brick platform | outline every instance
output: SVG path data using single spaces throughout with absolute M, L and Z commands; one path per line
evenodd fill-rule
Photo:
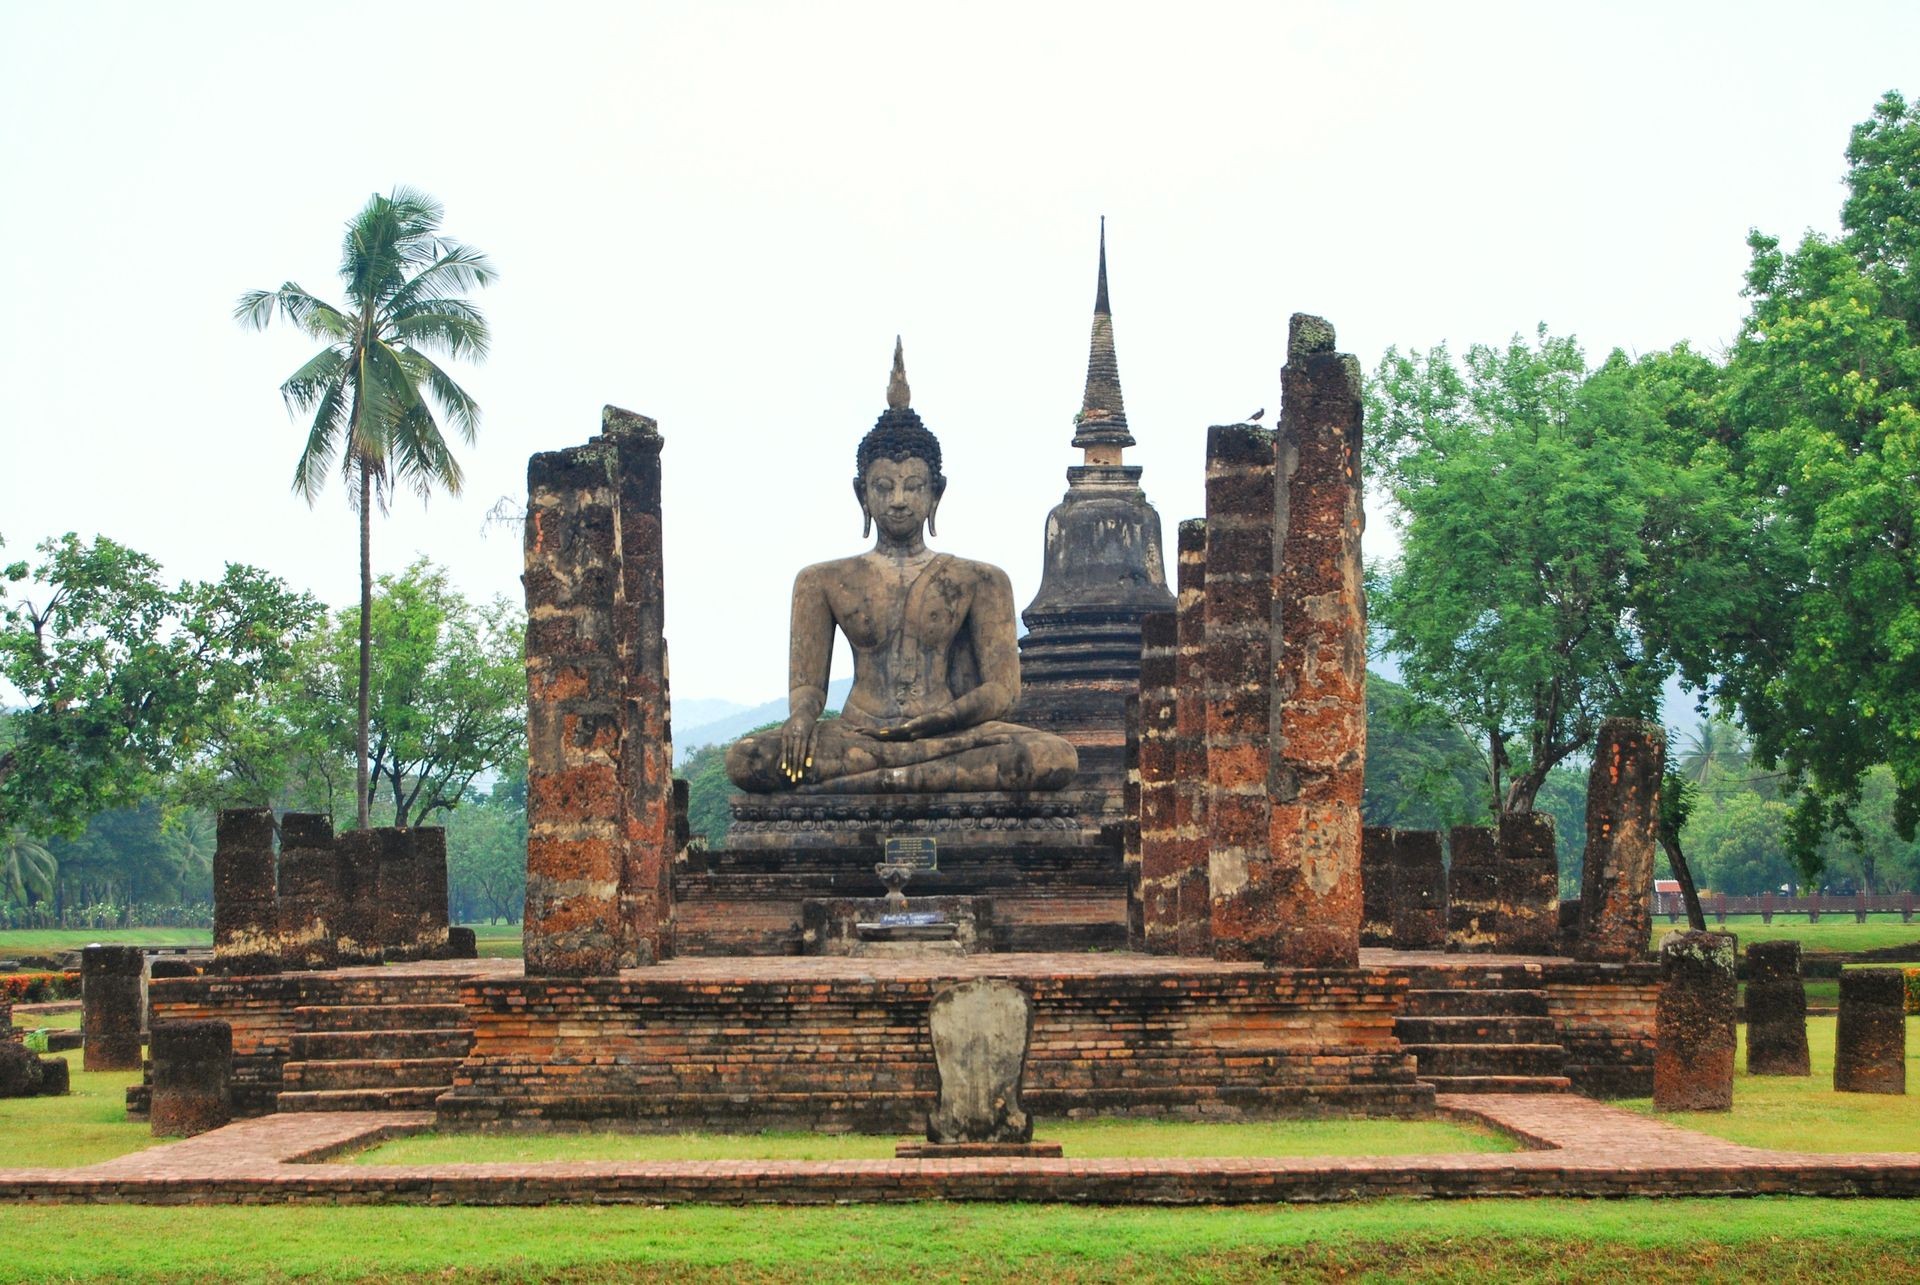
M 1747 1148 L 1576 1097 L 1552 1094 L 1440 1098 L 1444 1113 L 1500 1128 L 1534 1149 L 1518 1153 L 1385 1157 L 1221 1158 L 1009 1158 L 839 1161 L 569 1162 L 372 1166 L 329 1162 L 344 1153 L 432 1125 L 427 1112 L 285 1115 L 240 1123 L 184 1141 L 78 1169 L 0 1170 L 0 1202 L 157 1204 L 365 1203 L 498 1205 L 642 1203 L 801 1204 L 943 1200 L 1172 1205 L 1343 1201 L 1388 1196 L 1409 1198 L 1813 1195 L 1817 1196 L 1920 1196 L 1920 1154 L 1804 1154 Z

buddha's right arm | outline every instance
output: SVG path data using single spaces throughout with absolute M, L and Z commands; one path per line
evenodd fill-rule
M 793 595 L 790 631 L 789 692 L 790 719 L 816 720 L 824 710 L 831 663 L 834 620 L 825 593 L 808 568 L 796 578 Z

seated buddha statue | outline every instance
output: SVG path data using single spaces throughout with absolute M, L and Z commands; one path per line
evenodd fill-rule
M 747 792 L 923 794 L 955 792 L 1059 790 L 1078 769 L 1075 747 L 1058 736 L 1005 721 L 1021 693 L 1011 584 L 1001 568 L 926 548 L 945 487 L 939 443 L 912 409 L 898 341 L 885 412 L 858 446 L 854 489 L 875 546 L 862 554 L 807 566 L 796 577 L 792 598 L 788 718 L 782 728 L 739 739 L 728 751 L 726 765 L 731 781 Z M 838 719 L 822 720 L 836 628 L 847 638 L 854 659 L 853 685 Z

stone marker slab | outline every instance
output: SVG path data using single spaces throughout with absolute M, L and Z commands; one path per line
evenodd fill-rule
M 1685 931 L 1669 934 L 1661 946 L 1661 987 L 1656 1008 L 1654 1102 L 1656 1109 L 1674 1111 L 1719 1111 L 1732 1109 L 1737 988 L 1734 938 L 1731 934 Z
M 1839 1092 L 1905 1094 L 1905 1036 L 1904 977 L 1898 969 L 1845 969 L 1841 972 L 1833 1086 Z
M 1024 991 L 1001 980 L 983 979 L 961 983 L 936 995 L 930 1006 L 929 1021 L 939 1082 L 938 1103 L 928 1122 L 927 1137 L 932 1143 L 1027 1143 L 1032 1139 L 1032 1120 L 1021 1107 L 1019 1097 L 1033 1021 L 1034 1003 Z
M 1745 1002 L 1748 1025 L 1748 1074 L 1757 1075 L 1807 1076 L 1811 1074 L 1806 1025 L 1806 997 L 1801 968 L 1801 947 L 1797 940 L 1755 943 L 1747 948 L 1748 973 Z

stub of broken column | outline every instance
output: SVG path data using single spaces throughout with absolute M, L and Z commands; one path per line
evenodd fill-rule
M 661 451 L 664 443 L 654 419 L 609 405 L 603 409 L 602 435 L 612 448 L 619 535 L 614 620 L 615 640 L 622 680 L 620 769 L 623 791 L 620 909 L 624 930 L 620 953 L 623 966 L 646 966 L 672 955 L 671 871 L 675 852 L 669 671 L 665 634 Z
M 1176 953 L 1193 957 L 1210 954 L 1211 916 L 1207 822 L 1207 706 L 1205 692 L 1206 524 L 1203 518 L 1181 521 L 1177 531 L 1174 764 L 1174 831 L 1171 861 L 1176 873 Z
M 528 685 L 528 869 L 524 933 L 526 973 L 530 976 L 591 976 L 617 973 L 627 938 L 620 905 L 623 853 L 620 748 L 623 692 L 615 646 L 615 597 L 619 577 L 617 520 L 609 447 L 595 445 L 534 455 L 529 462 L 523 581 L 527 608 L 526 665 Z
M 1270 844 L 1273 863 L 1297 871 L 1295 919 L 1283 952 L 1285 963 L 1322 967 L 1355 967 L 1362 911 L 1361 839 L 1365 749 L 1366 619 L 1362 556 L 1362 378 L 1357 360 L 1335 350 L 1335 330 L 1325 319 L 1296 313 L 1290 323 L 1288 359 L 1283 373 L 1273 557 L 1275 585 Z
M 1499 860 L 1497 833 L 1492 826 L 1455 826 L 1448 833 L 1447 924 L 1445 950 L 1457 953 L 1492 953 L 1498 951 L 1502 864 Z
M 212 874 L 214 894 L 214 946 L 216 963 L 224 972 L 244 974 L 278 972 L 280 968 L 279 920 L 273 814 L 266 808 L 225 809 L 218 813 Z
M 1559 929 L 1558 869 L 1555 818 L 1549 813 L 1503 813 L 1498 820 L 1497 839 L 1501 868 L 1501 904 L 1497 927 L 1500 949 L 1505 953 L 1551 955 L 1557 952 Z
M 412 902 L 414 916 L 416 953 L 419 958 L 442 958 L 447 954 L 450 925 L 449 900 L 449 879 L 445 828 L 436 826 L 422 826 L 411 831 L 416 860 Z
M 1446 938 L 1447 886 L 1440 834 L 1435 831 L 1395 829 L 1393 842 L 1394 856 L 1392 935 L 1394 947 L 1404 950 L 1430 950 L 1442 948 Z
M 1582 927 L 1577 951 L 1583 960 L 1628 961 L 1643 958 L 1650 947 L 1652 886 L 1658 845 L 1659 789 L 1664 770 L 1665 736 L 1659 725 L 1637 719 L 1608 718 L 1601 725 L 1589 777 L 1586 810 L 1587 829 L 1581 902 Z
M 335 847 L 332 820 L 327 814 L 288 812 L 282 817 L 279 868 L 280 890 L 278 918 L 282 954 L 287 967 L 297 969 L 330 969 L 340 962 L 336 941 L 342 906 L 340 859 Z
M 1140 892 L 1143 949 L 1155 954 L 1179 953 L 1178 898 L 1181 870 L 1178 862 L 1175 799 L 1177 765 L 1175 758 L 1175 656 L 1176 624 L 1174 612 L 1153 612 L 1143 616 L 1138 705 Z
M 333 846 L 338 865 L 340 900 L 333 936 L 337 962 L 343 967 L 382 963 L 384 955 L 378 933 L 379 874 L 381 843 L 378 832 L 369 829 L 347 831 L 336 836 Z
M 1298 915 L 1297 870 L 1271 861 L 1269 847 L 1268 749 L 1271 703 L 1275 434 L 1251 425 L 1214 426 L 1208 431 L 1206 471 L 1206 591 L 1203 687 L 1206 702 L 1207 814 L 1212 953 L 1219 959 L 1281 961 Z
M 1395 830 L 1391 827 L 1367 826 L 1362 828 L 1362 916 L 1359 940 L 1363 946 L 1393 947 L 1393 915 L 1396 898 L 1395 877 Z

